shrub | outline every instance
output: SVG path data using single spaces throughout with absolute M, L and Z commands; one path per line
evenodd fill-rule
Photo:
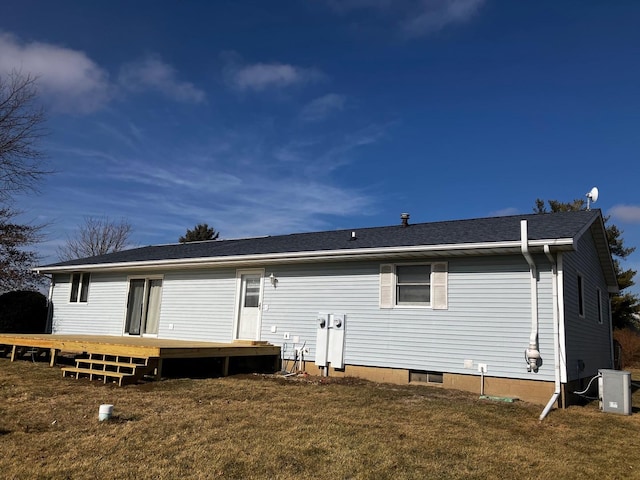
M 0 295 L 0 333 L 44 333 L 46 328 L 47 318 L 47 300 L 45 296 L 39 292 L 27 291 L 15 291 Z
M 615 329 L 613 335 L 615 341 L 621 346 L 621 367 L 624 368 L 640 365 L 640 335 L 635 330 L 628 328 L 622 329 Z

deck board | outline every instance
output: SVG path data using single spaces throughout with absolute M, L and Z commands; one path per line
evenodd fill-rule
M 30 347 L 54 350 L 59 352 L 78 353 L 90 352 L 124 356 L 165 358 L 208 358 L 213 357 L 266 356 L 280 356 L 280 347 L 265 343 L 243 342 L 225 343 L 163 339 L 144 337 L 93 335 L 21 334 L 0 334 L 0 345 L 7 345 L 17 347 Z

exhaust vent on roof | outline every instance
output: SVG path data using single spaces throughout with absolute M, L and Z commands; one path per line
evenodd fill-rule
M 402 213 L 401 216 L 401 225 L 404 227 L 408 227 L 409 225 L 409 221 L 410 215 L 407 213 Z

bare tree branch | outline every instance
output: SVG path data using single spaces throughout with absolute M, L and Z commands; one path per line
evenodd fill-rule
M 58 248 L 57 252 L 60 260 L 65 261 L 81 258 L 96 256 L 119 251 L 127 247 L 132 228 L 131 224 L 123 218 L 118 222 L 112 220 L 107 217 L 85 217 L 84 222 L 72 236 L 68 236 L 66 244 Z
M 13 222 L 19 212 L 7 206 L 12 201 L 15 194 L 36 190 L 38 182 L 46 172 L 43 168 L 44 155 L 37 147 L 37 143 L 45 133 L 42 126 L 45 118 L 43 109 L 37 105 L 37 91 L 34 77 L 15 72 L 0 77 L 0 292 L 18 289 L 37 289 L 43 282 L 43 278 L 32 271 L 38 259 L 36 254 L 26 248 L 41 240 L 42 226 L 22 225 Z
M 42 126 L 46 117 L 41 106 L 36 105 L 37 91 L 35 83 L 36 79 L 29 75 L 23 75 L 16 71 L 4 76 L 0 76 L 0 201 L 8 201 L 14 194 L 35 189 L 40 178 L 48 172 L 43 168 L 44 155 L 36 146 L 38 142 L 46 133 Z

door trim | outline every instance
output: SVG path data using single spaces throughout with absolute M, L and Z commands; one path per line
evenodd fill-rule
M 234 305 L 234 316 L 232 336 L 232 340 L 238 340 L 238 333 L 241 310 L 240 306 L 242 299 L 242 275 L 260 275 L 260 283 L 259 306 L 256 330 L 256 337 L 254 340 L 258 341 L 261 339 L 262 317 L 262 307 L 264 287 L 265 268 L 259 268 L 257 269 L 240 269 L 236 270 L 236 289 Z
M 147 282 L 151 280 L 162 280 L 162 292 L 164 293 L 164 274 L 155 274 L 153 275 L 133 275 L 127 276 L 126 285 L 126 290 L 124 310 L 124 317 L 122 325 L 122 336 L 139 337 L 146 337 L 157 338 L 159 333 L 153 334 L 149 334 L 141 332 L 139 335 L 135 334 L 130 334 L 126 331 L 127 325 L 128 304 L 131 285 L 131 280 L 144 280 L 145 282 L 143 297 L 143 306 L 148 302 Z M 162 297 L 161 295 L 160 304 L 160 310 L 159 315 L 161 315 L 162 307 Z M 160 317 L 158 320 L 158 332 L 160 325 Z M 142 331 L 142 324 L 141 329 Z

